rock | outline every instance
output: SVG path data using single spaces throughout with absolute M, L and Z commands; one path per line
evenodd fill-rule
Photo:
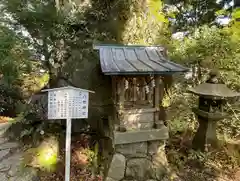
M 152 158 L 153 168 L 155 173 L 155 177 L 157 180 L 161 180 L 163 177 L 168 171 L 168 163 L 167 158 L 165 152 L 165 147 L 163 146 L 161 147 L 159 147 L 158 152 L 152 156 Z
M 12 164 L 12 165 L 9 171 L 8 170 L 8 175 L 12 177 L 16 175 L 17 175 L 20 170 L 20 163 L 16 164 Z
M 4 172 L 11 178 L 11 177 L 15 177 L 18 173 L 20 167 L 21 161 L 21 155 L 17 153 L 15 154 L 10 156 L 2 160 L 0 166 L 0 170 Z
M 1 138 L 0 141 L 3 144 L 0 144 L 0 161 L 1 159 L 0 166 L 0 181 L 40 181 L 38 177 L 37 176 L 37 171 L 31 168 L 25 168 L 21 167 L 22 161 L 22 153 L 19 148 L 18 150 L 17 147 L 19 146 L 18 143 L 14 142 L 10 142 L 5 138 Z M 14 149 L 13 153 L 10 149 Z
M 154 175 L 154 179 L 155 178 L 160 181 L 167 172 L 168 170 L 168 163 L 165 151 L 165 143 L 160 141 L 151 141 L 153 142 L 149 142 L 148 153 L 148 154 L 152 155 L 152 160 L 155 177 Z
M 126 177 L 134 178 L 138 180 L 139 181 L 144 181 L 148 178 L 151 178 L 153 172 L 152 168 L 152 164 L 150 160 L 143 158 L 132 158 L 134 159 L 130 159 L 127 163 L 126 173 Z
M 32 181 L 41 181 L 40 178 L 36 175 L 32 177 Z
M 240 169 L 238 169 L 238 170 L 234 175 L 234 177 L 236 181 L 240 181 Z
M 122 154 L 118 154 L 118 153 L 114 155 L 111 162 L 108 173 L 108 177 L 109 177 L 118 181 L 124 178 L 125 169 L 126 161 L 125 157 Z
M 108 177 L 104 180 L 107 181 L 116 181 L 116 180 L 110 177 Z
M 21 161 L 22 155 L 20 153 L 16 153 L 10 156 L 5 159 L 2 160 L 0 165 L 0 169 L 10 167 L 13 165 L 15 166 L 19 166 L 20 165 L 22 160 Z
M 0 137 L 4 137 L 5 134 L 11 125 L 12 124 L 7 122 L 5 123 L 0 123 Z
M 2 160 L 5 156 L 9 154 L 10 150 L 11 149 L 7 149 L 3 150 L 0 150 L 0 160 Z
M 120 153 L 128 157 L 134 156 L 132 157 L 145 157 L 147 154 L 147 142 L 141 142 L 143 143 L 139 142 L 141 143 L 134 143 L 128 144 L 116 145 L 116 152 Z
M 21 177 L 21 181 L 39 181 L 40 180 L 37 176 L 37 171 L 36 170 L 32 168 L 28 168 L 28 169 L 24 171 L 24 173 Z
M 1 144 L 0 149 L 1 150 L 10 149 L 17 148 L 19 146 L 18 143 L 14 142 L 7 142 L 3 144 Z
M 21 174 L 20 172 L 16 175 L 12 177 L 9 178 L 9 181 L 40 181 L 40 180 L 37 176 L 37 171 L 35 169 L 31 168 L 27 168 L 27 169 L 22 170 Z
M 5 173 L 0 172 L 0 180 L 3 181 L 8 181 L 8 178 L 7 178 Z
M 0 164 L 0 168 L 1 172 L 6 173 L 10 170 L 11 166 L 1 165 Z
M 6 142 L 8 141 L 8 139 L 4 137 L 0 137 L 0 147 L 1 149 L 1 145 Z
M 158 153 L 160 151 L 161 153 L 162 149 L 165 149 L 165 145 L 164 142 L 160 141 L 152 141 L 148 143 L 148 154 L 152 155 Z

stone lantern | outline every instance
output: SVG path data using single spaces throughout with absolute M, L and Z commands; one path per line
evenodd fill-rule
M 199 102 L 197 108 L 193 108 L 193 112 L 197 115 L 199 126 L 192 143 L 194 149 L 204 151 L 206 146 L 217 147 L 217 143 L 216 129 L 217 121 L 223 119 L 228 115 L 223 110 L 224 105 L 225 105 L 228 98 L 238 97 L 240 94 L 235 92 L 230 89 L 221 81 L 216 72 L 211 72 L 210 77 L 205 83 L 201 84 L 196 87 L 189 90 L 192 93 L 199 96 Z

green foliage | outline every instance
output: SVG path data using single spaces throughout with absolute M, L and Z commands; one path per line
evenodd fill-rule
M 12 117 L 16 115 L 17 112 L 16 107 L 21 104 L 21 98 L 19 94 L 19 90 L 15 88 L 10 88 L 9 86 L 5 85 L 1 85 L 0 88 L 0 100 L 1 98 L 0 105 L 1 109 L 0 111 L 1 115 Z
M 169 4 L 171 5 L 170 8 L 167 8 L 167 13 L 171 13 L 171 17 L 174 17 L 175 21 L 172 25 L 174 32 L 177 31 L 188 31 L 192 29 L 203 25 L 212 23 L 215 19 L 217 14 L 219 14 L 219 12 L 224 6 L 225 2 L 222 2 L 218 3 L 217 1 L 213 0 L 204 1 L 194 0 L 189 0 L 185 1 L 181 0 L 171 0 Z
M 228 86 L 233 89 L 239 91 L 240 80 L 239 73 L 239 59 L 240 55 L 239 46 L 240 39 L 239 32 L 239 23 L 233 20 L 230 26 L 223 28 L 207 25 L 197 28 L 182 40 L 176 40 L 169 42 L 170 52 L 169 50 L 172 59 L 192 67 L 200 66 L 202 70 L 206 70 L 215 69 L 219 70 L 222 77 Z M 168 115 L 174 113 L 169 120 L 169 124 L 171 139 L 170 145 L 171 149 L 168 150 L 169 161 L 179 168 L 187 169 L 186 168 L 191 166 L 191 174 L 195 172 L 192 168 L 200 167 L 201 171 L 206 176 L 205 170 L 226 170 L 231 171 L 239 167 L 239 155 L 235 153 L 240 149 L 232 146 L 230 147 L 228 143 L 224 143 L 221 147 L 222 149 L 212 151 L 204 153 L 193 151 L 189 151 L 190 146 L 189 142 L 193 139 L 194 132 L 198 125 L 191 113 L 191 107 L 197 106 L 197 100 L 192 100 L 193 96 L 192 95 L 186 96 L 184 87 L 192 86 L 192 84 L 181 81 L 183 85 L 175 88 L 174 94 L 170 94 L 171 99 L 171 103 L 168 107 Z M 232 116 L 218 122 L 218 126 L 217 130 L 219 139 L 225 141 L 235 139 L 239 134 L 240 127 L 239 120 L 239 103 L 231 105 L 229 103 L 225 110 Z M 177 143 L 174 142 L 175 139 L 180 141 Z M 200 81 L 204 81 L 204 75 Z
M 203 26 L 197 29 L 191 34 L 183 40 L 179 41 L 174 41 L 172 47 L 171 55 L 173 59 L 185 64 L 189 65 L 189 66 L 198 64 L 202 66 L 201 67 L 209 69 L 216 69 L 220 70 L 222 76 L 227 84 L 233 88 L 238 89 L 239 85 L 239 57 L 240 53 L 239 44 L 240 37 L 238 34 L 234 25 L 223 29 L 218 28 L 214 26 Z
M 64 63 L 65 59 L 67 55 L 66 48 L 68 46 L 66 42 L 70 40 L 72 35 L 69 31 L 69 27 L 65 21 L 63 13 L 58 13 L 54 1 L 33 1 L 35 0 L 25 1 L 10 0 L 6 1 L 2 1 L 2 8 L 6 13 L 4 14 L 6 18 L 9 13 L 13 20 L 5 20 L 6 24 L 10 25 L 21 32 L 25 30 L 28 34 L 28 45 L 33 49 L 45 59 L 44 63 L 46 69 L 49 70 L 51 78 L 54 79 L 62 67 Z
M 153 0 L 149 1 L 149 2 L 148 6 L 150 10 L 150 16 L 154 16 L 154 18 L 155 18 L 157 22 L 161 23 L 165 22 L 163 23 L 168 23 L 168 19 L 167 19 L 165 14 L 163 13 L 162 9 L 164 5 L 162 1 L 156 0 Z
M 1 85 L 0 90 L 2 114 L 8 116 L 15 117 L 19 112 L 18 108 L 23 107 L 24 99 L 29 97 L 35 91 L 26 90 L 27 85 L 29 85 L 26 80 L 31 80 L 31 86 L 33 86 L 33 81 L 38 82 L 39 76 L 39 71 L 42 67 L 36 62 L 32 58 L 32 52 L 30 48 L 28 43 L 28 39 L 23 36 L 10 26 L 7 25 L 1 22 L 0 29 L 0 74 L 1 78 L 0 82 Z M 38 90 L 40 90 L 43 85 L 44 84 L 38 85 Z
M 0 26 L 0 43 L 1 41 L 0 48 L 0 71 L 2 82 L 10 86 L 13 82 L 22 77 L 23 73 L 29 73 L 31 70 L 29 59 L 29 55 L 30 55 L 28 48 L 26 46 L 25 42 L 20 38 L 18 36 L 14 31 L 4 26 Z
M 240 26 L 236 19 L 238 18 L 239 10 L 235 9 L 233 12 L 232 17 L 233 17 L 230 26 L 222 28 L 217 27 L 208 25 L 200 26 L 197 28 L 186 37 L 182 40 L 174 40 L 169 47 L 172 49 L 170 51 L 172 59 L 176 60 L 179 62 L 193 67 L 197 65 L 201 67 L 201 69 L 214 69 L 219 70 L 222 77 L 224 81 L 229 87 L 239 91 L 240 89 L 239 84 L 240 86 L 240 71 L 239 63 L 240 53 L 239 45 L 240 39 Z M 219 122 L 218 129 L 220 135 L 224 135 L 227 137 L 233 137 L 239 135 L 239 131 L 236 131 L 240 129 L 239 121 L 239 104 L 231 106 L 227 108 L 232 117 Z M 215 13 L 224 13 L 224 10 Z M 203 81 L 204 79 L 200 80 Z
M 162 31 L 168 24 L 168 20 L 162 11 L 163 5 L 162 1 L 151 0 L 146 2 L 142 1 L 99 1 L 95 0 L 84 3 L 62 1 L 64 2 L 56 7 L 54 1 L 36 1 L 32 0 L 28 1 L 8 0 L 2 2 L 4 12 L 11 14 L 13 21 L 7 22 L 18 29 L 24 29 L 29 33 L 30 43 L 38 53 L 42 55 L 45 59 L 45 66 L 49 73 L 49 83 L 50 87 L 58 86 L 58 81 L 60 77 L 71 77 L 76 67 L 82 67 L 81 63 L 86 59 L 90 60 L 94 59 L 92 47 L 93 40 L 98 40 L 106 42 L 110 42 L 140 44 L 155 44 Z
M 216 16 L 226 15 L 227 14 L 227 10 L 225 9 L 221 9 L 215 12 Z
M 232 13 L 232 19 L 234 20 L 238 20 L 236 19 L 240 18 L 240 8 L 235 8 Z
M 239 104 L 238 102 L 232 105 L 228 104 L 227 105 L 226 110 L 231 116 L 231 117 L 220 121 L 218 124 L 218 134 L 221 139 L 233 139 L 237 136 L 240 135 L 240 123 L 239 116 L 240 118 L 239 109 Z
M 163 12 L 163 9 L 164 5 L 162 1 L 156 0 L 151 0 L 145 2 L 141 4 L 141 2 L 135 1 L 131 4 L 132 9 L 131 13 L 126 22 L 123 22 L 124 24 L 123 32 L 119 32 L 121 36 L 120 39 L 121 42 L 127 44 L 136 44 L 147 45 L 156 44 L 159 37 L 166 27 L 168 26 L 169 22 L 167 18 Z
M 231 41 L 231 36 L 227 33 L 216 27 L 202 26 L 194 31 L 194 32 L 182 41 L 176 42 L 176 50 L 173 54 L 173 57 L 177 57 L 174 59 L 179 60 L 179 58 L 181 62 L 184 63 L 192 64 L 200 62 L 202 66 L 207 65 L 208 68 L 209 66 L 209 62 L 211 66 L 217 66 L 215 65 L 221 66 L 223 63 L 228 64 L 225 60 L 230 58 L 235 55 L 234 54 L 236 51 L 236 47 L 235 43 Z

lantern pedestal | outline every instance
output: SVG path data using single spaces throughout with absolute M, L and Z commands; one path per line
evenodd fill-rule
M 207 145 L 213 148 L 219 147 L 218 146 L 218 142 L 217 138 L 216 133 L 217 122 L 222 119 L 226 117 L 226 114 L 220 112 L 210 113 L 200 110 L 196 108 L 193 108 L 193 112 L 196 114 L 198 119 L 199 125 L 198 129 L 195 135 L 192 143 L 194 149 L 199 150 L 197 149 L 204 151 Z
M 210 146 L 216 148 L 218 144 L 217 143 L 216 128 L 217 122 L 212 120 L 208 120 L 205 118 L 198 116 L 199 126 L 199 127 L 195 135 L 192 143 L 193 145 L 193 149 L 199 150 L 197 149 L 199 149 L 203 151 L 205 150 L 205 147 L 209 145 Z

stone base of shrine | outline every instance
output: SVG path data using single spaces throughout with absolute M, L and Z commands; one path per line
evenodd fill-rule
M 126 132 L 123 133 L 119 132 L 115 132 L 114 135 L 115 152 L 112 159 L 108 172 L 107 176 L 105 180 L 108 181 L 125 181 L 129 180 L 134 181 L 150 181 L 159 180 L 164 177 L 167 171 L 168 165 L 167 159 L 165 153 L 165 141 L 168 137 L 168 131 L 166 127 L 161 128 L 163 129 L 157 129 L 136 131 Z

